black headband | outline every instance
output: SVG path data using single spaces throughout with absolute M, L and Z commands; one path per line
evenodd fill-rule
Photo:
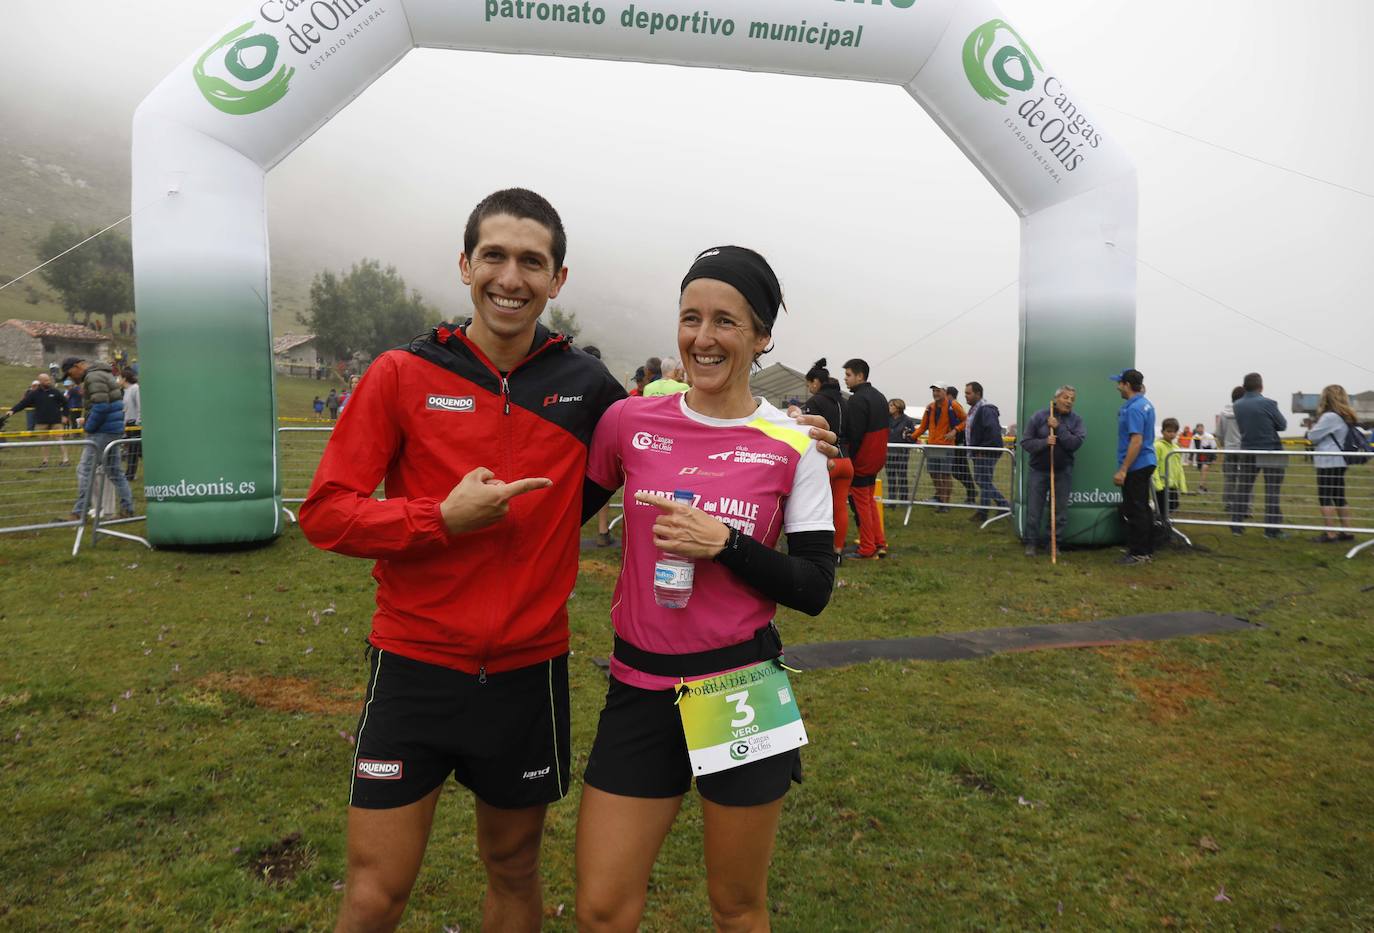
M 736 246 L 721 246 L 707 250 L 698 256 L 681 283 L 681 291 L 685 291 L 690 282 L 704 278 L 722 281 L 738 290 L 765 326 L 767 332 L 771 333 L 782 299 L 781 286 L 775 274 L 765 259 L 753 250 Z

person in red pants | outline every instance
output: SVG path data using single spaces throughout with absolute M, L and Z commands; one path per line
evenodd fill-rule
M 870 368 L 866 361 L 855 357 L 844 364 L 844 380 L 851 393 L 846 412 L 844 433 L 853 462 L 854 476 L 850 492 L 859 523 L 859 544 L 852 556 L 858 559 L 886 558 L 887 546 L 874 494 L 877 475 L 886 464 L 889 420 L 888 402 L 884 395 L 869 383 Z

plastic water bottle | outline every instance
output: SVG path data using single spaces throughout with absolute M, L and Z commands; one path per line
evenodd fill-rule
M 695 565 L 693 560 L 675 555 L 661 550 L 657 558 L 654 575 L 654 592 L 656 603 L 661 607 L 679 609 L 687 607 L 693 589 Z M 676 489 L 673 496 L 676 502 L 690 504 L 694 501 L 694 492 Z

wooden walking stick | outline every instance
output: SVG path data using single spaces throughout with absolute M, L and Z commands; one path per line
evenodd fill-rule
M 1049 445 L 1050 487 L 1050 521 L 1051 559 L 1052 565 L 1057 565 L 1057 512 L 1055 482 L 1055 445 Z M 1054 398 L 1052 398 L 1050 409 L 1050 419 L 1055 417 Z M 1053 426 L 1049 430 L 1051 438 L 1056 436 Z

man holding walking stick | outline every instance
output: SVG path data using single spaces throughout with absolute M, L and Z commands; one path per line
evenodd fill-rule
M 1082 418 L 1073 411 L 1077 390 L 1065 384 L 1057 390 L 1050 406 L 1033 414 L 1023 432 L 1020 445 L 1030 455 L 1026 503 L 1026 518 L 1023 538 L 1026 556 L 1035 556 L 1038 548 L 1049 548 L 1055 553 L 1066 528 L 1074 457 L 1087 436 Z M 1041 527 L 1047 499 L 1051 502 L 1051 522 L 1042 534 Z

